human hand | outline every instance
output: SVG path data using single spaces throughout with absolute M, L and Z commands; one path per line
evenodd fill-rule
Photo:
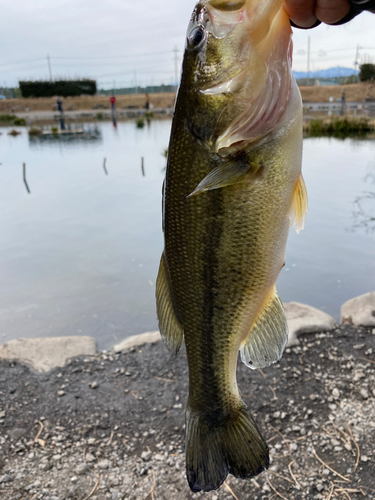
M 349 0 L 284 0 L 284 7 L 289 17 L 296 26 L 303 28 L 313 27 L 319 21 L 328 24 L 338 23 L 348 15 L 351 8 Z

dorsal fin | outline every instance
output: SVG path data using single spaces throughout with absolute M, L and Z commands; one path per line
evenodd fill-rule
M 308 197 L 306 188 L 302 173 L 300 173 L 299 177 L 296 183 L 293 194 L 293 199 L 291 211 L 290 216 L 290 226 L 295 225 L 295 227 L 297 234 L 304 228 L 305 221 L 308 210 Z

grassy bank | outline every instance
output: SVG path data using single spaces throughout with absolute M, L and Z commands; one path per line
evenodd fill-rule
M 329 136 L 345 138 L 345 137 L 352 136 L 364 135 L 375 132 L 375 121 L 364 118 L 349 117 L 340 117 L 324 119 L 319 118 L 304 122 L 304 134 L 309 137 Z
M 364 82 L 362 83 L 346 85 L 328 86 L 316 86 L 300 87 L 300 91 L 304 102 L 329 102 L 330 98 L 341 99 L 342 93 L 345 88 L 346 102 L 364 102 L 370 99 L 375 101 L 375 84 L 373 83 Z
M 350 84 L 349 85 L 300 87 L 302 98 L 304 102 L 328 102 L 332 96 L 335 100 L 340 98 L 345 87 L 346 102 L 363 102 L 367 99 L 375 99 L 375 84 L 368 83 Z M 8 99 L 0 101 L 0 114 L 13 114 L 18 112 L 37 111 L 53 111 L 56 107 L 56 102 L 57 98 L 43 98 L 23 99 Z M 72 110 L 78 111 L 91 110 L 97 110 L 99 114 L 102 109 L 110 109 L 109 96 L 86 96 L 63 98 L 64 111 Z M 118 109 L 133 107 L 140 108 L 144 108 L 146 99 L 144 94 L 116 95 L 117 105 Z M 150 102 L 155 108 L 162 108 L 173 107 L 175 99 L 175 93 L 162 93 L 158 94 L 149 94 Z
M 56 102 L 57 98 L 33 98 L 21 99 L 6 99 L 0 101 L 0 114 L 13 114 L 21 112 L 46 111 L 56 111 Z M 110 110 L 110 105 L 109 96 L 91 96 L 69 97 L 63 99 L 63 106 L 65 111 L 74 111 L 97 110 L 99 114 L 103 109 Z M 116 96 L 116 105 L 118 109 L 131 108 L 138 108 L 143 109 L 146 102 L 146 98 L 144 94 L 132 94 L 130 95 L 124 95 Z M 161 93 L 159 94 L 150 94 L 149 99 L 154 108 L 170 108 L 174 107 L 175 93 Z

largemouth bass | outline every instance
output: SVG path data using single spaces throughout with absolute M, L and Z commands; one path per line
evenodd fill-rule
M 280 358 L 287 342 L 288 330 L 282 304 L 276 292 L 275 282 L 284 264 L 286 242 L 290 225 L 295 223 L 298 231 L 303 225 L 308 203 L 301 171 L 302 143 L 301 98 L 291 71 L 291 28 L 281 0 L 201 0 L 196 6 L 189 24 L 181 81 L 175 107 L 163 194 L 163 225 L 165 244 L 156 285 L 157 307 L 160 332 L 166 344 L 177 353 L 185 340 L 189 369 L 189 394 L 186 412 L 186 469 L 188 482 L 193 491 L 218 489 L 229 473 L 241 478 L 250 478 L 267 469 L 269 462 L 268 448 L 239 393 L 236 381 L 236 368 L 239 349 L 244 363 L 254 369 L 267 366 Z

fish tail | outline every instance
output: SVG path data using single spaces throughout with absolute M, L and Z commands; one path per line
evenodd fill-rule
M 186 414 L 186 470 L 188 482 L 192 491 L 197 492 L 202 490 L 206 492 L 219 488 L 229 473 L 243 479 L 254 477 L 269 467 L 269 452 L 268 448 L 245 404 L 221 423 L 213 423 L 212 419 L 199 412 L 195 412 L 188 408 Z

